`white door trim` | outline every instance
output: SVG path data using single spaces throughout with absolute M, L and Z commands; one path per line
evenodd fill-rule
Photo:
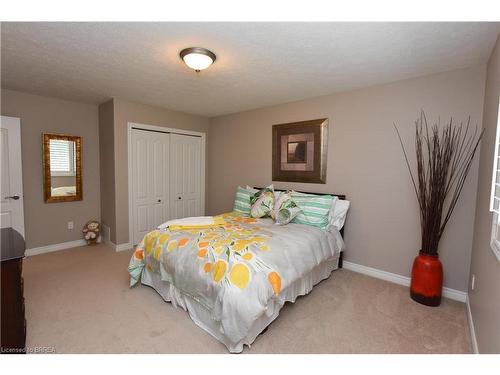
M 22 206 L 20 212 L 20 217 L 18 221 L 15 229 L 21 234 L 24 239 L 26 239 L 25 234 L 24 207 L 23 177 L 22 174 L 22 154 L 21 131 L 21 119 L 16 117 L 2 116 L 0 121 L 8 128 L 15 130 L 16 139 L 14 139 L 14 142 L 18 143 L 18 149 L 14 150 L 19 152 L 17 156 L 12 159 L 12 166 L 14 170 L 20 171 L 20 180 L 16 190 L 11 193 L 18 194 L 20 198 L 18 201 Z M 13 139 L 9 136 L 9 144 Z
M 166 133 L 172 133 L 184 135 L 197 136 L 201 138 L 201 207 L 204 215 L 205 213 L 205 195 L 206 187 L 205 183 L 206 167 L 206 133 L 167 127 L 158 126 L 131 122 L 127 122 L 127 141 L 128 175 L 128 204 L 129 226 L 129 241 L 126 245 L 131 246 L 133 235 L 133 214 L 132 205 L 133 199 L 131 185 L 132 187 L 132 156 L 130 151 L 132 147 L 132 138 L 131 136 L 132 128 L 137 128 L 141 129 Z M 121 245 L 117 245 L 118 248 Z

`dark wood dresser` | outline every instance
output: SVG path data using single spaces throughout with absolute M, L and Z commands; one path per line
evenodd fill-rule
M 26 353 L 25 343 L 26 339 L 26 326 L 23 290 L 22 263 L 25 252 L 25 243 L 23 238 L 18 232 L 11 228 L 1 228 L 1 345 L 0 352 L 3 354 Z

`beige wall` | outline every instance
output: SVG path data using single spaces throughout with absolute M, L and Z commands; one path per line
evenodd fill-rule
M 208 179 L 208 213 L 213 214 L 231 210 L 236 186 L 245 184 L 261 186 L 271 183 L 272 124 L 282 123 L 328 117 L 329 121 L 327 184 L 274 183 L 276 187 L 316 192 L 344 193 L 352 203 L 345 230 L 347 248 L 345 256 L 348 261 L 402 275 L 409 276 L 413 259 L 419 249 L 419 219 L 416 199 L 393 126 L 394 121 L 399 126 L 408 146 L 413 150 L 414 121 L 423 107 L 430 119 L 447 118 L 464 119 L 471 115 L 473 124 L 481 124 L 484 89 L 485 67 L 480 66 L 344 93 L 322 97 L 224 116 L 211 119 L 210 128 Z M 473 166 L 461 199 L 440 246 L 440 254 L 445 270 L 445 286 L 463 291 L 467 291 L 477 179 L 477 159 Z
M 480 156 L 479 173 L 473 247 L 471 262 L 471 276 L 475 274 L 475 290 L 469 290 L 469 297 L 479 351 L 483 353 L 500 353 L 500 261 L 496 259 L 490 247 L 492 216 L 489 210 L 494 151 L 494 142 L 496 133 L 500 87 L 500 39 L 499 39 L 488 63 L 484 105 L 483 124 L 485 131 Z
M 128 202 L 128 159 L 127 126 L 128 122 L 133 122 L 159 126 L 203 132 L 207 133 L 207 144 L 208 142 L 208 128 L 209 122 L 208 118 L 184 113 L 166 109 L 127 101 L 119 99 L 113 99 L 114 133 L 114 178 L 115 222 L 115 228 L 111 227 L 111 237 L 113 242 L 117 244 L 127 243 L 129 239 Z M 108 216 L 108 208 L 103 206 L 103 210 L 107 210 L 102 214 Z
M 102 224 L 112 228 L 116 228 L 115 205 L 115 173 L 114 166 L 115 162 L 114 155 L 114 109 L 113 100 L 104 103 L 99 106 L 99 138 L 100 160 L 100 189 L 101 201 L 100 203 Z M 110 239 L 114 244 L 116 240 L 116 233 L 113 229 L 110 233 Z
M 100 220 L 99 161 L 98 132 L 98 109 L 96 105 L 85 104 L 2 89 L 1 106 L 1 115 L 21 118 L 21 126 L 25 227 L 27 248 L 31 248 L 81 239 L 81 229 L 86 222 L 91 219 Z M 82 153 L 83 201 L 58 203 L 44 203 L 43 194 L 42 147 L 41 136 L 43 132 L 74 135 L 82 137 Z M 67 221 L 74 221 L 74 230 L 67 230 Z

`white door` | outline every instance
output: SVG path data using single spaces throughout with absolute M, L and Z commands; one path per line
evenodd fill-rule
M 132 129 L 131 134 L 131 144 L 132 192 L 132 215 L 133 245 L 138 244 L 146 234 L 164 222 L 168 220 L 169 204 L 169 139 L 170 135 L 166 133 Z
M 202 172 L 201 137 L 175 134 L 171 134 L 170 161 L 171 168 L 170 187 L 171 210 L 170 215 L 172 219 L 203 215 L 201 200 L 202 192 L 201 180 Z
M 20 119 L 11 117 L 1 116 L 0 141 L 1 192 L 0 201 L 1 210 L 0 215 L 1 228 L 12 227 L 25 238 L 24 223 L 22 173 L 21 148 Z

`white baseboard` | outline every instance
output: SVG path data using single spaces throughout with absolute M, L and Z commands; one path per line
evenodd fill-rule
M 123 251 L 128 250 L 133 248 L 133 245 L 130 243 L 116 244 L 111 241 L 110 236 L 110 227 L 106 225 L 102 225 L 103 229 L 102 233 L 103 237 L 103 242 L 110 246 L 111 247 L 116 251 Z
M 476 337 L 474 324 L 471 311 L 470 305 L 469 296 L 467 296 L 466 303 L 467 308 L 468 320 L 473 352 L 475 354 L 479 354 L 479 351 Z
M 443 287 L 443 296 L 450 299 L 461 302 L 466 303 L 467 298 L 469 293 L 446 287 Z
M 55 244 L 39 247 L 34 248 L 26 249 L 25 254 L 27 256 L 32 256 L 51 252 L 69 249 L 71 248 L 83 246 L 87 245 L 87 242 L 83 239 L 72 241 L 61 243 Z
M 33 256 L 41 254 L 64 250 L 87 245 L 86 240 L 82 239 L 78 240 L 61 243 L 55 244 L 39 247 L 34 248 L 26 249 L 25 254 L 27 256 Z M 132 244 L 128 243 L 121 244 L 117 245 L 108 240 L 103 241 L 100 237 L 98 240 L 99 243 L 103 242 L 110 246 L 116 251 L 121 251 L 128 250 L 133 248 Z
M 401 285 L 406 286 L 410 286 L 410 278 L 408 277 L 373 268 L 369 267 L 346 261 L 343 261 L 343 268 L 359 273 L 367 275 L 376 278 L 395 283 Z M 443 296 L 447 298 L 465 303 L 467 299 L 467 294 L 468 293 L 445 287 L 443 289 Z
M 105 243 L 116 251 L 118 251 L 116 252 L 128 250 L 133 248 L 132 244 L 129 243 L 119 244 L 118 245 L 110 241 L 106 241 Z
M 129 250 L 133 248 L 133 245 L 130 243 L 123 243 L 125 244 L 121 244 L 115 245 L 115 249 L 118 253 L 118 251 L 122 251 Z

